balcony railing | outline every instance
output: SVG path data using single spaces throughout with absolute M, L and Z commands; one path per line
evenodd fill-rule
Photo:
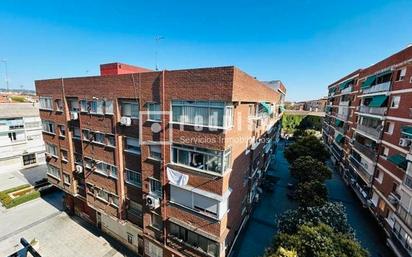
M 332 147 L 331 148 L 332 152 L 338 160 L 341 160 L 343 157 L 343 151 L 337 147 L 334 143 L 332 143 Z
M 371 175 L 366 167 L 364 167 L 364 164 L 363 164 L 352 156 L 349 159 L 350 163 L 356 168 L 357 174 L 363 178 L 367 183 L 370 183 L 372 180 L 372 175 Z
M 335 129 L 336 130 L 343 134 L 345 134 L 347 129 L 347 125 L 342 126 L 344 127 L 334 127 Z
M 379 139 L 381 135 L 382 131 L 382 129 L 379 129 L 371 127 L 361 124 L 357 124 L 357 129 L 371 136 L 376 139 Z
M 351 92 L 352 92 L 352 86 L 350 86 L 340 91 L 340 94 L 347 94 Z
M 387 109 L 387 107 L 374 107 L 364 106 L 360 106 L 359 111 L 361 113 L 376 115 L 384 115 Z
M 375 160 L 376 158 L 376 150 L 362 144 L 357 141 L 354 141 L 353 144 L 354 148 L 360 152 L 365 155 L 372 160 Z
M 412 189 L 412 176 L 409 175 L 405 175 L 404 185 L 405 184 L 411 191 Z
M 410 247 L 406 241 L 406 239 L 402 237 L 400 233 L 395 231 L 392 231 L 391 233 L 390 240 L 394 245 L 398 251 L 403 255 L 401 256 L 410 256 L 412 255 L 412 251 L 410 248 Z
M 410 212 L 408 212 L 408 210 L 400 204 L 399 203 L 397 211 L 398 217 L 402 219 L 407 226 L 411 229 L 412 229 L 412 216 Z
M 349 113 L 336 113 L 336 117 L 341 120 L 346 121 L 348 120 Z
M 379 92 L 384 92 L 389 91 L 391 82 L 390 81 L 375 85 L 369 88 L 363 90 L 363 94 L 367 94 Z

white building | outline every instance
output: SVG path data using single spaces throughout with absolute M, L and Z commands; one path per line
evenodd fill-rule
M 42 137 L 42 126 L 39 114 L 38 105 L 31 103 L 5 103 L 0 105 L 0 173 L 34 166 L 45 163 L 45 158 L 44 154 L 45 150 L 44 143 Z

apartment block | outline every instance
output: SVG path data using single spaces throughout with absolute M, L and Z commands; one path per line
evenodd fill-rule
M 259 198 L 259 186 L 271 161 L 273 150 L 279 137 L 283 101 L 286 90 L 283 84 L 268 85 L 255 79 L 234 67 L 225 67 L 162 71 L 153 71 L 125 64 L 114 63 L 101 65 L 101 76 L 51 79 L 36 81 L 36 91 L 40 99 L 40 116 L 43 123 L 49 181 L 65 192 L 65 205 L 68 212 L 84 219 L 120 241 L 131 250 L 142 256 L 158 257 L 163 256 L 227 256 L 237 237 L 246 223 L 255 203 Z
M 33 103 L 2 103 L 0 106 L 0 160 L 1 172 L 13 171 L 31 167 L 45 163 L 44 151 L 45 153 L 44 143 L 42 137 L 42 129 L 38 105 Z
M 324 125 L 323 134 L 324 141 L 328 143 L 333 161 L 347 182 L 353 189 L 363 203 L 375 216 L 385 229 L 388 236 L 388 244 L 398 256 L 412 256 L 412 153 L 411 149 L 412 143 L 412 47 L 410 46 L 401 51 L 369 67 L 354 72 L 328 86 L 329 90 L 327 112 Z

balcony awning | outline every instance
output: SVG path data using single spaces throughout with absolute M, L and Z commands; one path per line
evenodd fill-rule
M 365 89 L 371 87 L 375 80 L 376 79 L 376 75 L 371 75 L 373 76 L 369 76 L 363 83 L 362 82 L 361 89 Z
M 335 139 L 336 142 L 338 143 L 342 143 L 344 138 L 344 136 L 340 134 L 338 134 Z
M 383 95 L 376 95 L 378 96 L 374 96 L 373 95 L 372 100 L 368 106 L 371 107 L 382 107 L 388 97 L 389 96 Z
M 336 87 L 331 87 L 333 88 L 329 88 L 329 93 L 333 93 L 336 92 Z
M 348 80 L 344 82 L 339 85 L 339 89 L 342 90 L 346 89 L 353 81 L 353 78 L 352 80 Z
M 335 119 L 335 124 L 337 127 L 341 127 L 342 126 L 344 122 L 338 119 Z
M 386 159 L 389 161 L 393 163 L 399 167 L 405 169 L 406 169 L 407 165 L 406 157 L 400 154 L 396 154 L 391 156 L 390 156 Z
M 272 109 L 270 104 L 263 102 L 260 103 L 260 104 L 263 108 L 263 109 L 266 113 L 270 114 L 272 113 Z
M 384 76 L 388 74 L 391 74 L 392 72 L 392 70 L 387 70 L 383 72 L 376 75 L 376 77 L 380 77 Z
M 401 133 L 406 135 L 412 137 L 412 127 L 408 126 L 404 126 L 403 128 L 402 126 Z

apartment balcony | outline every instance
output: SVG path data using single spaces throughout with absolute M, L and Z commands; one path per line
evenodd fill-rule
M 371 183 L 373 175 L 373 168 L 373 164 L 369 165 L 372 166 L 372 167 L 365 167 L 365 164 L 364 164 L 360 162 L 362 161 L 358 160 L 352 156 L 350 156 L 349 160 L 353 167 L 355 167 L 357 172 L 356 172 L 367 184 Z
M 332 143 L 331 148 L 330 148 L 332 152 L 333 156 L 334 155 L 337 160 L 341 160 L 343 157 L 343 150 L 339 149 L 339 147 L 334 144 L 336 143 Z
M 387 109 L 387 107 L 376 107 L 364 106 L 360 106 L 359 111 L 359 113 L 369 114 L 373 115 L 377 115 L 381 116 L 385 115 L 385 113 Z
M 411 176 L 407 174 L 406 173 L 405 178 L 404 182 L 403 182 L 406 187 L 408 187 L 409 190 L 412 190 L 412 176 Z
M 348 120 L 349 113 L 336 113 L 336 117 L 341 120 L 346 121 Z
M 357 124 L 357 130 L 361 131 L 377 140 L 379 140 L 382 132 L 382 129 L 379 129 L 371 127 L 361 124 Z
M 400 204 L 398 206 L 397 213 L 398 217 L 412 230 L 412 214 L 404 207 Z
M 334 127 L 335 129 L 336 130 L 343 134 L 343 135 L 346 134 L 347 129 L 347 125 L 342 126 L 344 127 Z
M 360 152 L 366 156 L 370 159 L 372 160 L 376 160 L 377 155 L 376 154 L 376 150 L 362 144 L 355 140 L 353 143 L 353 147 Z
M 396 249 L 396 251 L 400 253 L 402 257 L 407 257 L 412 256 L 412 251 L 409 246 L 407 240 L 401 236 L 400 232 L 392 231 L 390 233 L 390 238 L 388 239 L 389 245 L 392 248 Z
M 385 92 L 389 91 L 391 84 L 391 82 L 390 81 L 386 82 L 379 84 L 373 86 L 362 90 L 363 94 L 370 94 L 380 92 Z
M 353 87 L 352 86 L 348 86 L 348 87 L 340 91 L 340 94 L 348 94 L 352 92 Z

